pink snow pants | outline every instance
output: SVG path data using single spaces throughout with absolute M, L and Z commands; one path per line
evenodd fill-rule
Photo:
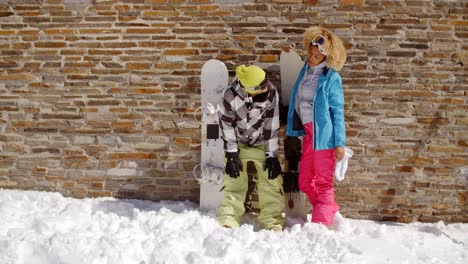
M 308 123 L 304 125 L 305 135 L 303 140 L 302 153 L 300 164 L 299 183 L 299 187 L 308 197 L 313 207 L 312 214 L 312 222 L 321 223 L 327 226 L 332 225 L 334 214 L 339 210 L 339 206 L 335 203 L 334 192 L 333 178 L 335 163 L 335 153 L 334 149 L 318 150 L 314 150 L 312 141 L 313 137 L 313 123 Z

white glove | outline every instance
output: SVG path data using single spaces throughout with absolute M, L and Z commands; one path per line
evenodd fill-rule
M 346 147 L 344 147 L 345 151 L 345 155 L 343 159 L 336 163 L 335 170 L 335 177 L 337 181 L 343 181 L 348 167 L 348 159 L 352 157 L 354 153 L 353 152 L 350 148 Z

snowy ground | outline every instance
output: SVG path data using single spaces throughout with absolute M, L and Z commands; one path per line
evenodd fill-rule
M 111 264 L 188 263 L 384 263 L 468 263 L 468 224 L 424 224 L 420 223 L 406 224 L 389 223 L 385 224 L 369 221 L 341 219 L 338 231 L 330 231 L 324 225 L 310 224 L 288 226 L 284 232 L 255 231 L 252 225 L 245 224 L 236 229 L 221 228 L 216 221 L 213 212 L 204 213 L 197 210 L 197 205 L 189 202 L 153 202 L 133 200 L 119 200 L 111 198 L 77 200 L 64 197 L 56 193 L 4 190 L 0 190 L 0 264 L 30 264 L 85 263 L 96 264 L 107 263 Z

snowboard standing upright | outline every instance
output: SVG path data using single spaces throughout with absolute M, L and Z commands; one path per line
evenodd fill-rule
M 283 185 L 285 194 L 285 211 L 287 217 L 299 218 L 303 220 L 307 220 L 307 209 L 306 205 L 308 202 L 304 194 L 299 189 L 298 185 L 299 163 L 301 155 L 301 140 L 297 137 L 285 137 L 284 142 L 285 161 L 286 165 L 285 170 L 283 173 L 284 183 Z M 287 113 L 289 104 L 290 96 L 298 76 L 303 65 L 303 63 L 299 55 L 294 51 L 288 48 L 283 50 L 280 55 L 280 71 L 281 79 L 282 109 L 286 114 L 281 115 L 287 119 Z
M 201 101 L 202 117 L 201 134 L 202 138 L 201 143 L 201 163 L 194 168 L 194 176 L 200 181 L 200 210 L 212 210 L 218 208 L 223 197 L 222 188 L 224 172 L 224 143 L 221 136 L 218 114 L 219 107 L 222 102 L 223 93 L 228 84 L 228 71 L 224 63 L 215 59 L 211 59 L 203 65 L 201 73 Z

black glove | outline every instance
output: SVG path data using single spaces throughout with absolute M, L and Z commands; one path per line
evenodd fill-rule
M 227 159 L 225 169 L 226 174 L 227 174 L 231 177 L 235 178 L 239 177 L 240 173 L 243 169 L 243 167 L 242 163 L 239 158 L 239 151 L 235 152 L 226 152 L 226 157 Z
M 276 179 L 281 172 L 281 167 L 278 158 L 270 157 L 268 157 L 265 161 L 263 167 L 264 172 L 267 168 L 268 170 L 268 179 L 271 180 Z

